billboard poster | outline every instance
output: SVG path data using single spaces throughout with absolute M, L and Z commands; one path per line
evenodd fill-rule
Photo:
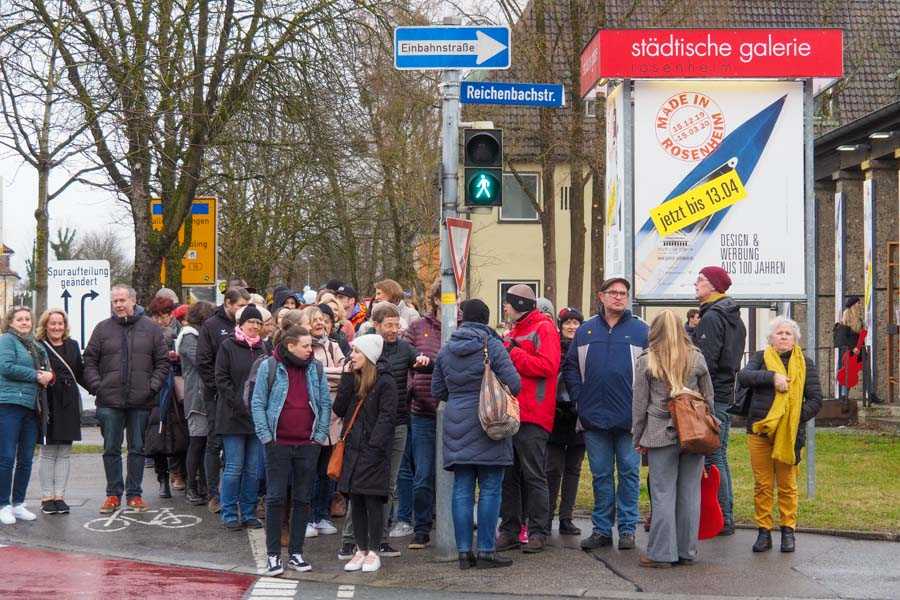
M 843 253 L 845 240 L 844 231 L 844 192 L 835 192 L 834 198 L 835 251 L 834 258 L 835 273 L 834 278 L 834 323 L 840 322 L 842 317 L 844 300 L 843 294 L 844 280 L 844 266 Z M 834 348 L 834 371 L 836 375 L 839 366 L 839 348 Z M 836 390 L 838 385 L 836 381 Z
M 607 95 L 606 108 L 606 161 L 605 184 L 605 232 L 604 269 L 605 277 L 625 274 L 625 241 L 624 220 L 625 194 L 624 186 L 625 154 L 623 139 L 624 112 L 623 101 L 623 85 L 619 84 Z
M 863 301 L 865 324 L 867 332 L 866 345 L 870 350 L 867 354 L 868 359 L 872 362 L 874 350 L 874 337 L 873 333 L 875 308 L 874 287 L 874 221 L 873 216 L 874 186 L 874 179 L 865 179 L 863 186 L 863 224 L 864 246 L 864 294 Z
M 635 289 L 638 300 L 694 300 L 693 284 L 701 267 L 718 264 L 730 274 L 733 284 L 727 293 L 740 300 L 805 299 L 803 97 L 802 82 L 718 81 L 673 80 L 635 82 L 634 185 Z

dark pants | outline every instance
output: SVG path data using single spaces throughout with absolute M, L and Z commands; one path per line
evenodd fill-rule
M 430 533 L 433 525 L 434 503 L 436 435 L 436 418 L 416 415 L 410 415 L 410 432 L 413 473 L 413 497 L 414 529 L 416 533 Z
M 205 449 L 205 460 L 204 465 L 206 477 L 208 493 L 210 497 L 218 498 L 220 494 L 220 479 L 222 464 L 221 458 L 222 450 L 222 441 L 221 437 L 215 433 L 215 423 L 216 403 L 214 399 L 213 401 L 206 401 L 206 410 L 208 422 L 208 430 L 207 441 Z
M 20 504 L 24 502 L 32 468 L 34 451 L 38 436 L 38 424 L 35 411 L 19 405 L 5 403 L 0 405 L 0 507 L 10 504 Z
M 122 497 L 123 491 L 128 499 L 142 495 L 142 484 L 144 463 L 143 446 L 143 436 L 149 417 L 149 410 L 136 408 L 123 409 L 101 406 L 96 408 L 96 417 L 99 422 L 104 442 L 103 461 L 107 483 L 106 492 L 107 496 Z M 123 484 L 121 449 L 124 434 L 127 429 L 127 475 Z
M 547 474 L 549 493 L 549 511 L 548 530 L 559 499 L 559 519 L 571 519 L 577 494 L 581 470 L 586 451 L 585 444 L 576 444 L 565 446 L 553 444 L 548 444 L 547 451 Z
M 538 425 L 523 422 L 518 432 L 513 438 L 514 464 L 508 467 L 503 480 L 500 531 L 509 536 L 517 536 L 523 523 L 527 522 L 529 535 L 548 535 L 547 525 L 550 519 L 549 494 L 545 468 L 547 447 L 549 433 Z
M 188 489 L 196 493 L 205 493 L 206 489 L 206 481 L 204 463 L 204 455 L 207 443 L 207 436 L 190 436 L 186 460 L 186 482 Z
M 265 446 L 267 487 L 266 504 L 266 545 L 268 555 L 281 555 L 281 531 L 285 501 L 289 483 L 292 489 L 289 554 L 302 554 L 309 511 L 313 482 L 316 476 L 320 447 L 316 445 L 281 445 L 271 442 Z
M 352 517 L 355 541 L 360 551 L 366 552 L 370 550 L 377 550 L 381 543 L 384 514 L 385 497 L 378 496 L 351 494 Z
M 332 446 L 322 446 L 318 459 L 316 475 L 313 481 L 312 490 L 311 510 L 309 520 L 310 523 L 317 523 L 323 520 L 331 521 L 330 505 L 336 488 L 336 483 L 329 478 L 327 474 L 327 467 L 332 451 Z

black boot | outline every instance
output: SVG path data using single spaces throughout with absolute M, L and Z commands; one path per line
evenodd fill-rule
M 164 479 L 159 481 L 160 488 L 159 491 L 159 498 L 172 498 L 169 478 L 167 477 Z
M 791 553 L 795 551 L 795 543 L 794 528 L 783 526 L 781 528 L 781 544 L 780 551 L 786 553 Z
M 758 537 L 751 550 L 756 553 L 771 550 L 772 546 L 772 539 L 770 530 L 763 528 L 758 528 Z
M 560 519 L 559 526 L 559 533 L 562 535 L 581 535 L 581 529 L 574 525 L 571 519 L 564 518 L 566 519 Z
M 485 553 L 479 552 L 477 556 L 476 567 L 478 569 L 487 569 L 507 567 L 511 566 L 513 563 L 512 559 L 507 558 L 494 552 Z
M 471 552 L 460 552 L 458 556 L 459 562 L 459 569 L 464 570 L 474 567 L 476 564 L 476 557 L 474 553 L 470 551 Z

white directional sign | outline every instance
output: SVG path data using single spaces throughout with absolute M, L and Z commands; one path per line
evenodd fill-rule
M 82 349 L 86 346 L 94 329 L 100 321 L 110 317 L 111 313 L 110 288 L 111 284 L 109 262 L 105 260 L 71 260 L 50 262 L 48 268 L 48 308 L 60 308 L 67 312 L 71 338 L 77 341 Z
M 510 38 L 510 31 L 508 27 L 490 27 L 426 26 L 424 27 L 397 27 L 394 31 L 394 50 L 395 68 L 400 69 L 435 70 L 458 69 L 509 69 L 511 59 Z
M 456 281 L 458 292 L 462 292 L 465 286 L 465 281 L 473 223 L 471 220 L 448 217 L 446 223 L 448 233 L 452 267 Z

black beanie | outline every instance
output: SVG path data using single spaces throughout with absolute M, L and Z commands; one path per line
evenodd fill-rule
M 459 305 L 462 313 L 462 322 L 472 322 L 487 325 L 490 319 L 490 312 L 489 308 L 484 302 L 479 299 L 472 299 L 464 301 Z
M 240 315 L 238 319 L 238 324 L 242 325 L 246 322 L 251 319 L 256 319 L 262 322 L 263 318 L 261 313 L 258 309 L 255 304 L 247 304 L 241 311 Z
M 860 298 L 858 296 L 852 295 L 853 296 L 849 296 L 845 302 L 845 308 L 848 309 L 852 307 L 856 304 L 860 302 Z
M 324 314 L 328 316 L 333 323 L 335 321 L 335 317 L 334 312 L 330 305 L 322 303 L 317 306 L 320 311 Z
M 336 279 L 332 279 L 325 283 L 322 289 L 326 289 L 335 292 L 344 284 Z

